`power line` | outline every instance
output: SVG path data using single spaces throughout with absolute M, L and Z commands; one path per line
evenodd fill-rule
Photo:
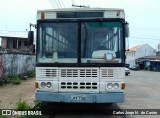
M 75 5 L 75 1 L 73 0 L 71 0 L 73 6 L 74 3 Z
M 63 1 L 64 0 L 61 0 L 62 3 L 65 8 L 65 5 Z
M 149 39 L 156 40 L 160 40 L 160 39 L 149 38 L 139 37 L 130 37 L 128 38 L 132 38 L 145 39 Z
M 56 6 L 54 5 L 52 0 L 48 0 L 48 1 L 53 8 Z
M 50 0 L 54 6 L 55 5 L 57 8 L 61 8 L 60 7 L 56 0 Z
M 156 28 L 152 27 L 153 28 L 129 28 L 132 30 L 160 30 L 160 28 Z
M 59 0 L 54 0 L 57 1 L 58 5 L 59 3 L 60 8 L 62 8 L 62 6 Z

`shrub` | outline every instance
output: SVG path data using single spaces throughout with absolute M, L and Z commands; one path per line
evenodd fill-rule
M 21 83 L 21 79 L 17 76 L 19 75 L 13 75 L 11 78 L 11 82 L 12 84 L 16 84 L 17 85 Z
M 26 101 L 22 101 L 21 98 L 16 104 L 16 109 L 19 110 L 25 110 L 28 109 L 26 110 L 30 109 L 30 107 L 27 103 Z
M 31 70 L 33 71 L 28 71 L 27 74 L 28 77 L 31 78 L 35 77 L 35 70 Z
M 0 85 L 2 85 L 10 83 L 10 78 L 7 76 L 6 76 L 0 79 Z

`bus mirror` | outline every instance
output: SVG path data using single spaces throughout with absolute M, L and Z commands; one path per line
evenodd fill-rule
M 34 37 L 34 32 L 33 31 L 29 31 L 28 34 L 28 40 L 29 46 L 32 45 L 33 45 Z
M 126 22 L 125 25 L 125 37 L 129 37 L 129 23 Z

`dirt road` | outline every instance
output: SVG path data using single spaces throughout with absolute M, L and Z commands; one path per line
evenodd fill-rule
M 34 99 L 35 101 L 34 94 L 34 89 L 35 91 L 34 85 L 35 79 L 30 79 L 26 80 L 23 80 L 21 84 L 19 85 L 7 84 L 9 85 L 0 86 L 0 109 L 15 109 L 16 107 L 16 102 L 18 102 L 21 98 L 21 100 L 25 100 L 30 106 L 34 106 Z

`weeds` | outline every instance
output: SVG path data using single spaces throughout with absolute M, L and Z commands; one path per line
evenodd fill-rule
M 0 118 L 8 118 L 8 117 L 4 115 L 0 115 Z
M 28 111 L 32 110 L 30 111 L 34 110 L 38 110 L 40 108 L 41 104 L 41 102 L 37 101 L 35 101 L 35 106 L 36 107 L 32 108 L 26 103 L 28 102 L 23 101 L 20 99 L 16 104 L 16 109 L 19 110 L 25 111 L 28 110 L 26 111 L 30 110 Z M 16 118 L 45 118 L 43 116 L 39 115 L 23 115 L 19 116 L 16 116 Z
M 27 108 L 27 110 L 32 108 L 26 103 L 28 102 L 24 101 L 23 101 L 20 99 L 16 104 L 16 109 L 19 110 L 26 110 Z
M 21 83 L 21 80 L 18 75 L 14 75 L 10 78 L 12 78 L 11 81 L 11 83 L 17 85 Z
M 35 70 L 31 70 L 33 71 L 28 71 L 27 74 L 28 77 L 31 78 L 35 77 Z
M 2 85 L 6 84 L 11 83 L 10 80 L 11 79 L 7 76 L 0 79 L 0 85 Z
M 41 108 L 42 104 L 43 103 L 39 101 L 35 101 L 34 100 L 35 104 L 33 109 L 38 110 Z
M 33 71 L 29 71 L 25 74 L 15 75 L 9 75 L 2 78 L 0 78 L 0 86 L 11 83 L 16 85 L 20 84 L 22 80 L 26 79 L 26 77 L 29 78 L 34 78 L 35 76 L 35 70 L 31 70 Z

